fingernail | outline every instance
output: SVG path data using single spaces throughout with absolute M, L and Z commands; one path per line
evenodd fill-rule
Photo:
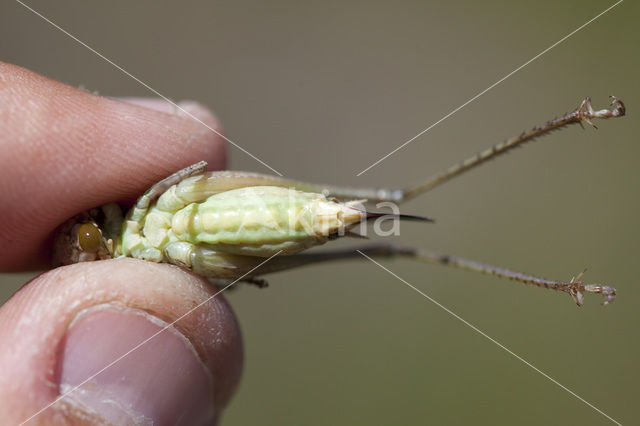
M 170 102 L 163 99 L 157 98 L 130 97 L 119 97 L 113 99 L 135 105 L 144 107 L 150 109 L 159 111 L 167 113 L 172 113 L 176 111 L 175 105 Z
M 191 101 L 187 100 L 173 103 L 163 99 L 155 98 L 127 97 L 123 97 L 119 98 L 114 98 L 120 101 L 144 107 L 150 109 L 171 114 L 182 116 L 193 116 L 207 123 L 212 123 L 217 125 L 217 119 L 211 110 L 196 101 Z
M 213 421 L 213 387 L 211 375 L 199 358 L 190 342 L 173 327 L 143 311 L 107 306 L 98 306 L 81 313 L 73 322 L 66 335 L 58 362 L 59 387 L 61 395 L 76 406 L 80 405 L 116 424 L 202 424 Z

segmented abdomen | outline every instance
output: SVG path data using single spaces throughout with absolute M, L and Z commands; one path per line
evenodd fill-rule
M 322 194 L 308 193 L 271 186 L 237 188 L 236 189 L 216 194 L 199 203 L 192 203 L 175 212 L 164 211 L 155 206 L 147 213 L 143 233 L 149 244 L 159 249 L 172 242 L 182 241 L 200 245 L 204 244 L 212 249 L 231 253 L 258 256 L 268 256 L 282 250 L 285 254 L 297 252 L 312 246 L 324 243 L 330 234 L 336 232 L 342 227 L 348 228 L 362 220 L 362 213 L 344 204 L 327 200 Z

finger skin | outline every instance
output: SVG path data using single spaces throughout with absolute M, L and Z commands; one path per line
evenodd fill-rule
M 217 292 L 208 282 L 173 265 L 159 264 L 131 259 L 116 259 L 106 261 L 82 263 L 59 268 L 40 275 L 26 285 L 0 309 L 0 370 L 0 424 L 16 424 L 27 419 L 59 396 L 56 367 L 66 331 L 73 320 L 83 310 L 103 304 L 142 310 L 170 324 Z M 242 365 L 242 347 L 240 331 L 236 319 L 224 298 L 218 295 L 175 323 L 174 327 L 190 341 L 203 362 L 212 373 L 214 386 L 214 408 L 218 414 L 229 401 L 239 381 Z M 64 403 L 59 402 L 38 415 L 28 424 L 65 424 L 87 421 L 85 414 Z
M 146 108 L 144 102 L 125 102 L 95 95 L 46 78 L 23 68 L 0 62 L 0 182 L 0 270 L 11 271 L 42 267 L 50 263 L 51 235 L 56 227 L 77 213 L 114 201 L 132 201 L 154 183 L 187 165 L 206 159 L 211 170 L 224 168 L 226 152 L 222 138 L 202 124 L 173 108 Z M 215 117 L 199 108 L 196 116 L 220 132 L 220 127 Z M 185 107 L 190 111 L 198 106 L 188 102 Z

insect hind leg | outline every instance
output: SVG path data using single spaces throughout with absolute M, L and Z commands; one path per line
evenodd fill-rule
M 526 284 L 568 293 L 579 307 L 584 303 L 583 294 L 588 293 L 601 294 L 604 298 L 603 305 L 609 304 L 615 299 L 616 289 L 602 284 L 585 284 L 580 280 L 582 273 L 569 281 L 560 281 L 550 280 L 463 258 L 435 252 L 415 247 L 398 245 L 387 243 L 380 243 L 357 247 L 329 250 L 285 256 L 277 256 L 262 266 L 255 273 L 262 274 L 280 271 L 310 264 L 336 260 L 384 258 L 401 257 L 412 259 L 426 263 L 433 263 L 495 276 Z

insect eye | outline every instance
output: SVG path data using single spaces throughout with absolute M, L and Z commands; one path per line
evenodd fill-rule
M 88 251 L 93 252 L 97 250 L 100 246 L 102 237 L 101 233 L 98 227 L 91 223 L 85 223 L 79 226 L 77 233 L 78 242 L 83 251 Z

